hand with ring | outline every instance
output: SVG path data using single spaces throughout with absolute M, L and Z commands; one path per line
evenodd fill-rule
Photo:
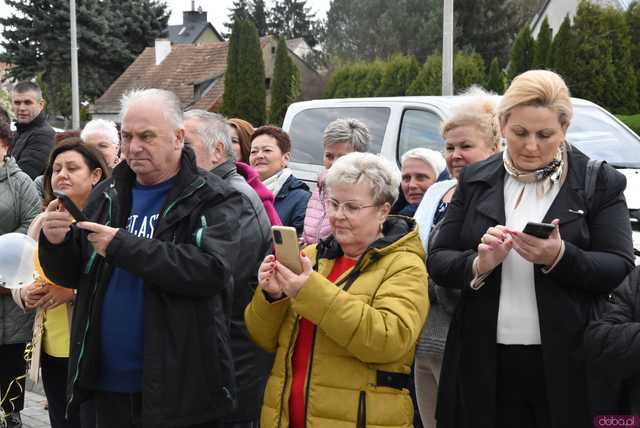
M 47 310 L 53 309 L 56 307 L 69 302 L 75 298 L 75 295 L 72 289 L 69 289 L 52 284 L 49 284 L 43 287 L 44 292 L 38 302 L 37 307 Z

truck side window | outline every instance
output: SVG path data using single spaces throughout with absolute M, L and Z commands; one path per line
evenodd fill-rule
M 444 148 L 444 142 L 440 134 L 440 129 L 442 121 L 438 115 L 430 111 L 418 110 L 408 110 L 404 111 L 402 118 L 398 143 L 397 152 L 397 159 L 399 163 L 403 154 L 409 150 L 420 147 L 427 148 L 442 152 Z
M 360 120 L 367 126 L 370 133 L 371 140 L 368 152 L 376 153 L 380 152 L 390 113 L 390 109 L 386 107 L 332 107 L 330 108 L 313 108 L 302 111 L 295 115 L 288 130 L 292 144 L 292 152 L 291 161 L 300 163 L 322 165 L 323 161 L 323 133 L 328 124 L 339 118 L 354 118 Z

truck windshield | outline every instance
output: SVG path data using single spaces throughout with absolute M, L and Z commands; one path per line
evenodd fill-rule
M 591 158 L 603 160 L 614 166 L 640 168 L 640 142 L 637 137 L 623 127 L 603 111 L 593 106 L 579 106 L 574 108 L 574 115 L 567 133 L 567 141 Z
M 379 153 L 381 148 L 391 109 L 384 107 L 339 107 L 337 108 L 315 108 L 302 111 L 293 118 L 289 131 L 292 143 L 292 162 L 321 165 L 323 158 L 323 133 L 328 124 L 339 118 L 353 118 L 362 121 L 368 128 L 371 140 L 369 151 L 373 153 Z

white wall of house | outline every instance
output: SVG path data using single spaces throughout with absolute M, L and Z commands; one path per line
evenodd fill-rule
M 558 31 L 563 21 L 568 14 L 572 20 L 575 16 L 580 0 L 551 0 L 546 8 L 544 13 L 539 20 L 536 15 L 532 24 L 536 24 L 532 28 L 532 33 L 535 39 L 539 32 L 542 22 L 546 16 L 548 20 L 554 36 Z M 592 2 L 604 6 L 612 6 L 621 9 L 626 9 L 629 4 L 629 0 L 589 0 Z
M 536 22 L 536 25 L 531 29 L 535 39 L 540 31 L 540 27 L 545 17 L 547 18 L 554 35 L 557 33 L 564 19 L 568 14 L 573 20 L 580 0 L 551 0 L 544 13 Z

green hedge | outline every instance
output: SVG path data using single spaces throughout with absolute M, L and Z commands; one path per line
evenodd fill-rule
M 617 115 L 617 117 L 635 132 L 639 135 L 640 135 L 640 112 L 639 114 L 631 115 Z

